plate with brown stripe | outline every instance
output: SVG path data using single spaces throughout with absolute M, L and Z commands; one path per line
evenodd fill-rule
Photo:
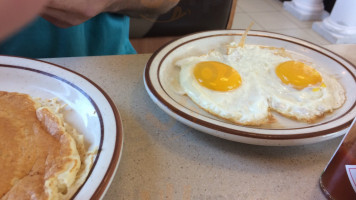
M 86 179 L 79 189 L 75 193 L 72 199 L 102 199 L 114 176 L 121 157 L 123 144 L 123 130 L 120 115 L 112 99 L 97 84 L 81 74 L 61 66 L 43 61 L 18 57 L 6 56 L 0 56 L 0 91 L 13 92 L 27 94 L 34 98 L 49 99 L 56 98 L 61 104 L 65 105 L 64 120 L 84 136 L 85 143 L 89 152 L 96 152 L 92 166 Z
M 327 140 L 343 135 L 356 115 L 356 69 L 354 65 L 342 57 L 322 47 L 307 41 L 293 37 L 275 33 L 262 31 L 249 31 L 245 41 L 245 45 L 252 45 L 267 46 L 284 50 L 320 67 L 334 77 L 340 83 L 344 90 L 345 100 L 341 107 L 310 122 L 298 121 L 272 111 L 273 118 L 273 122 L 258 126 L 251 126 L 241 125 L 221 118 L 211 114 L 203 109 L 192 101 L 187 95 L 182 94 L 179 81 L 180 69 L 176 64 L 178 60 L 193 56 L 200 56 L 208 53 L 213 50 L 220 49 L 234 42 L 238 43 L 244 34 L 244 30 L 216 30 L 212 31 L 200 32 L 182 37 L 167 44 L 152 55 L 147 64 L 143 76 L 145 87 L 151 99 L 164 111 L 169 115 L 179 121 L 204 133 L 210 134 L 225 139 L 250 144 L 272 146 L 284 146 L 310 144 Z

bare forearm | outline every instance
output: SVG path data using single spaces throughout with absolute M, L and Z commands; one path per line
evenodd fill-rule
M 160 14 L 162 14 L 168 11 L 173 7 L 180 1 L 178 0 L 115 0 L 115 1 L 109 8 L 108 6 L 107 12 L 112 12 L 119 13 L 131 16 L 132 17 L 139 17 L 143 15 L 146 16 L 156 16 Z
M 164 13 L 177 4 L 180 0 L 50 0 L 46 7 L 40 15 L 57 26 L 64 28 L 80 24 L 89 19 L 103 12 L 109 12 L 125 14 L 131 16 L 136 17 L 143 16 L 150 17 Z
M 23 26 L 31 21 L 35 16 L 39 14 L 47 2 L 47 0 L 34 0 L 30 1 L 26 0 L 0 0 L 0 41 L 3 40 L 16 31 L 17 31 Z

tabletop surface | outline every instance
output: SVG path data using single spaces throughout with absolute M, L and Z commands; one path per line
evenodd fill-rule
M 167 199 L 171 200 L 180 199 L 217 199 L 221 200 L 240 199 L 325 199 L 319 187 L 319 177 L 333 154 L 342 138 L 340 137 L 327 141 L 315 144 L 287 147 L 273 147 L 249 145 L 225 140 L 197 131 L 177 121 L 164 112 L 155 105 L 145 90 L 143 82 L 143 71 L 150 54 L 133 55 L 65 58 L 48 59 L 44 60 L 69 68 L 86 76 L 105 90 L 116 104 L 122 118 L 124 133 L 124 144 L 122 157 L 116 174 L 103 199 L 108 200 L 127 199 L 144 200 Z M 356 60 L 352 52 L 356 52 L 356 45 L 330 45 L 325 47 L 332 50 L 356 64 Z

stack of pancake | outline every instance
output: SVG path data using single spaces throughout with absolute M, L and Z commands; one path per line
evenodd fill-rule
M 1 171 L 0 176 L 0 199 L 68 199 L 72 197 L 78 189 L 85 181 L 88 175 L 95 156 L 95 152 L 88 152 L 84 145 L 84 137 L 68 124 L 64 121 L 63 114 L 61 113 L 63 106 L 58 103 L 56 99 L 43 101 L 39 99 L 34 100 L 29 95 L 20 93 L 0 91 L 0 167 Z

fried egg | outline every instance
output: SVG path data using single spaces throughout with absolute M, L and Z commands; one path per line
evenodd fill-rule
M 269 104 L 270 108 L 285 116 L 302 121 L 311 122 L 321 116 L 342 106 L 345 101 L 345 92 L 342 86 L 336 79 L 324 72 L 317 69 L 318 67 L 314 64 L 301 61 L 289 60 L 288 61 L 282 62 L 268 69 L 268 73 L 271 79 L 264 81 L 269 81 L 269 87 L 266 87 L 266 90 L 269 94 Z
M 267 101 L 263 96 L 262 88 L 260 88 L 254 77 L 259 76 L 257 71 L 252 71 L 248 68 L 237 65 L 233 62 L 235 59 L 216 51 L 212 51 L 208 54 L 197 57 L 190 57 L 185 59 L 179 60 L 176 64 L 181 67 L 180 76 L 180 84 L 187 95 L 199 106 L 210 113 L 225 119 L 227 119 L 239 124 L 248 125 L 259 125 L 264 123 L 268 120 L 269 114 Z
M 319 69 L 320 67 L 312 63 L 308 63 L 294 58 L 283 49 L 271 47 L 266 47 L 255 45 L 238 45 L 233 43 L 229 44 L 225 53 L 214 50 L 205 55 L 189 57 L 175 62 L 181 68 L 180 75 L 180 84 L 186 95 L 190 97 L 195 103 L 208 112 L 225 119 L 244 125 L 259 125 L 267 123 L 271 121 L 271 111 L 275 111 L 286 117 L 302 121 L 311 122 L 315 119 L 342 106 L 345 101 L 345 92 L 342 86 L 335 78 Z

